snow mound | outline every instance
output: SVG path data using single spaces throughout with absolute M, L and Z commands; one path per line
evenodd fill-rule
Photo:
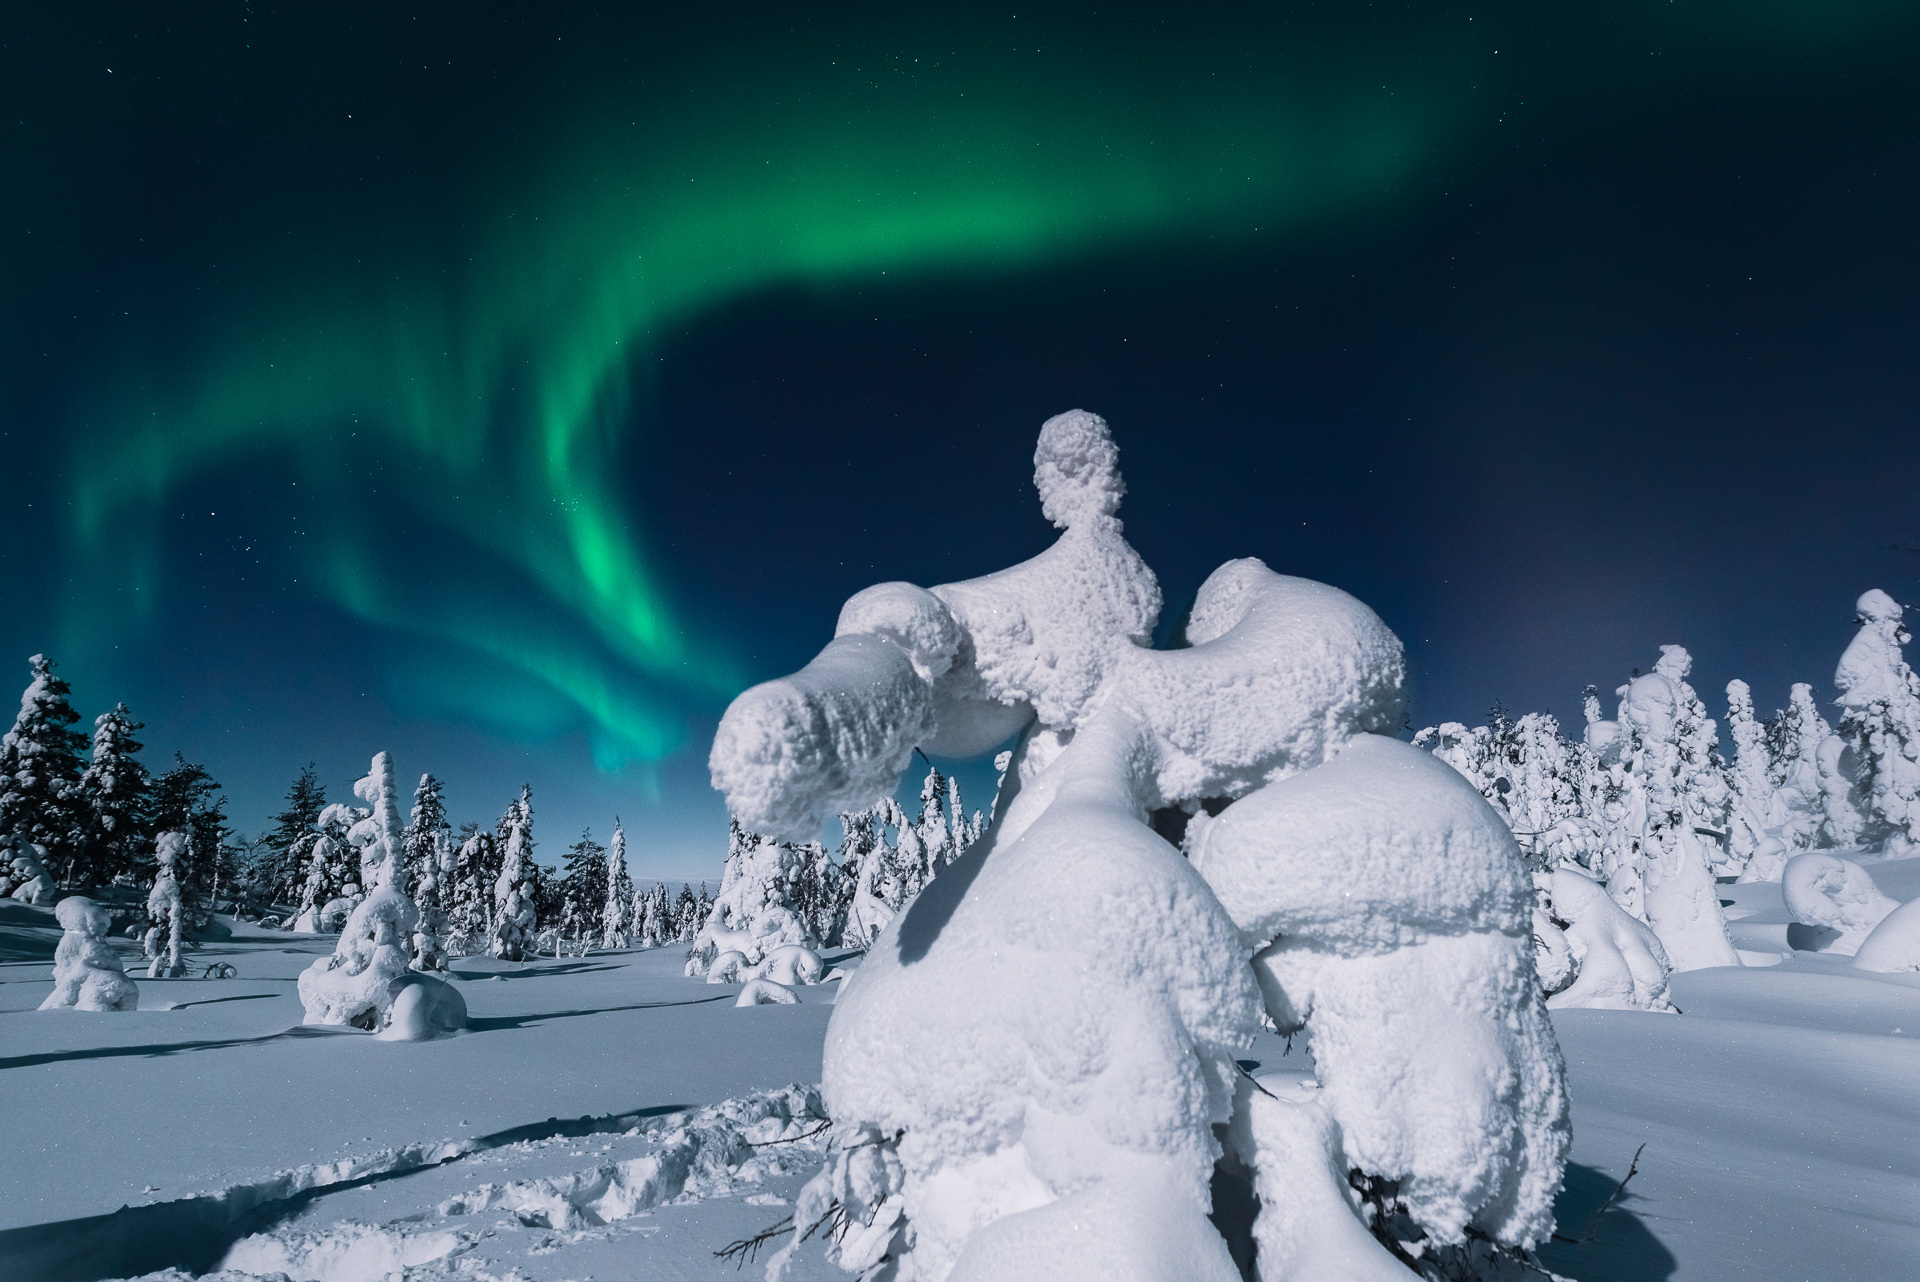
M 463 1244 L 459 1234 L 443 1231 L 406 1232 L 392 1227 L 348 1223 L 313 1232 L 294 1231 L 249 1237 L 232 1246 L 220 1264 L 221 1269 L 246 1277 L 284 1276 L 295 1282 L 386 1282 L 407 1269 L 432 1263 L 452 1253 Z
M 1858 969 L 1879 972 L 1920 971 L 1920 898 L 1898 906 L 1883 917 L 1860 944 L 1851 964 Z
M 746 982 L 735 1004 L 738 1008 L 773 1004 L 788 1005 L 797 1004 L 800 1000 L 791 987 L 767 978 L 753 977 Z
M 1881 921 L 1901 905 L 1881 892 L 1866 869 L 1855 862 L 1820 852 L 1797 855 L 1786 863 L 1781 883 L 1784 901 L 1793 922 L 1831 932 L 1821 938 L 1814 950 L 1849 956 L 1856 952 Z

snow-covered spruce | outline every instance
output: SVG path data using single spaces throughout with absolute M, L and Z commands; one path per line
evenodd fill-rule
M 744 824 L 795 841 L 890 794 L 914 747 L 967 755 L 1020 734 L 987 835 L 889 922 L 834 1007 L 822 1086 L 836 1122 L 836 1152 L 796 1206 L 796 1225 L 838 1214 L 855 1227 L 828 1249 L 852 1273 L 892 1260 L 900 1279 L 1234 1279 L 1240 1276 L 1207 1216 L 1220 1127 L 1237 1120 L 1235 1058 L 1264 1018 L 1305 1031 L 1328 1088 L 1284 1105 L 1286 1125 L 1235 1127 L 1265 1199 L 1256 1233 L 1302 1244 L 1342 1239 L 1375 1271 L 1400 1268 L 1339 1191 L 1349 1173 L 1410 1190 L 1408 1227 L 1431 1261 L 1464 1250 L 1470 1235 L 1518 1249 L 1546 1237 L 1568 1141 L 1563 1069 L 1532 970 L 1530 885 L 1512 836 L 1475 790 L 1419 752 L 1388 740 L 1404 715 L 1402 647 L 1372 611 L 1340 591 L 1235 560 L 1211 575 L 1191 610 L 1185 651 L 1145 649 L 1161 601 L 1157 581 L 1120 533 L 1118 456 L 1102 419 L 1078 410 L 1047 421 L 1034 460 L 1044 510 L 1065 533 L 1037 558 L 985 578 L 931 589 L 884 584 L 849 601 L 834 641 L 799 674 L 746 691 L 724 716 L 710 761 L 714 780 Z M 1420 1057 L 1420 1078 L 1457 1086 L 1403 1101 L 1394 1066 Z M 1147 821 L 1192 817 L 1189 862 Z M 1278 1248 L 1261 1256 L 1264 1282 L 1309 1277 Z M 1314 931 L 1323 955 L 1293 954 L 1275 932 Z M 1351 873 L 1362 890 L 1338 906 L 1322 891 Z M 1392 795 L 1395 803 L 1360 815 L 1351 790 Z M 1300 870 L 1303 882 L 1261 875 L 1267 859 Z M 1249 961 L 1263 955 L 1266 1002 Z
M 136 1009 L 138 996 L 134 982 L 128 979 L 115 952 L 106 941 L 110 920 L 107 911 L 84 896 L 69 896 L 54 907 L 55 916 L 64 932 L 55 952 L 54 988 L 38 1009 L 72 1008 L 89 1011 L 126 1011 Z
M 79 719 L 69 703 L 70 687 L 44 655 L 35 654 L 29 661 L 33 678 L 23 692 L 15 721 L 0 740 L 0 837 L 13 851 L 16 859 L 29 854 L 39 864 L 51 860 L 54 868 L 70 873 L 85 835 L 85 818 L 80 785 L 82 736 L 69 728 Z M 38 892 L 21 893 L 16 884 L 13 897 L 25 899 Z
M 1865 810 L 1862 839 L 1890 858 L 1920 853 L 1920 679 L 1903 658 L 1901 646 L 1912 639 L 1904 627 L 1902 607 L 1884 592 L 1874 588 L 1858 598 L 1857 615 L 1860 628 L 1839 662 L 1834 678 L 1843 712 L 1839 731 L 1852 748 L 1858 772 L 1857 788 Z
M 384 751 L 374 758 L 369 774 L 356 785 L 356 793 L 372 804 L 367 816 L 349 832 L 360 842 L 360 864 L 368 891 L 346 922 L 333 955 L 316 961 L 298 977 L 298 988 L 307 1024 L 347 1025 L 375 1031 L 395 1040 L 421 1040 L 458 1031 L 466 1025 L 465 1001 L 451 984 L 410 970 L 409 939 L 419 920 L 419 910 L 404 892 L 399 818 L 390 757 Z
M 523 788 L 521 797 L 512 804 L 504 821 L 507 827 L 501 870 L 493 885 L 494 912 L 492 922 L 491 952 L 494 957 L 505 960 L 522 960 L 531 949 L 535 915 L 531 899 L 531 884 L 525 880 L 530 875 L 532 809 L 529 789 Z
M 607 856 L 606 896 L 603 908 L 601 948 L 606 949 L 624 948 L 628 942 L 630 926 L 635 924 L 628 918 L 626 908 L 634 893 L 626 859 L 626 839 L 623 827 L 616 816 Z
M 146 902 L 146 910 L 151 924 L 144 938 L 144 953 L 150 960 L 147 978 L 176 977 L 184 972 L 181 951 L 184 926 L 184 904 L 175 866 L 186 849 L 186 836 L 176 832 L 162 832 L 156 838 L 157 873 Z

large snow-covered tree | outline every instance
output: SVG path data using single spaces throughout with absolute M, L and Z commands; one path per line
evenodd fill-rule
M 71 885 L 106 884 L 122 874 L 131 874 L 143 861 L 142 849 L 148 837 L 151 779 L 138 754 L 143 746 L 136 737 L 142 728 L 123 703 L 96 718 L 90 762 L 79 779 L 79 797 L 84 827 L 78 862 L 67 878 Z
M 411 896 L 422 912 L 444 909 L 439 881 L 441 854 L 451 830 L 445 807 L 441 782 L 431 772 L 422 775 L 416 787 L 407 825 L 401 837 Z M 423 893 L 420 888 L 424 882 L 431 882 L 430 888 Z
M 70 685 L 53 671 L 53 664 L 42 654 L 29 658 L 32 677 L 22 696 L 19 711 L 11 729 L 0 740 L 0 841 L 29 843 L 43 848 L 48 869 L 58 874 L 70 868 L 84 844 L 85 820 L 80 794 L 82 735 L 70 728 L 79 718 L 70 705 Z
M 495 957 L 519 961 L 531 945 L 532 933 L 538 921 L 533 902 L 534 879 L 532 830 L 533 814 L 530 786 L 523 786 L 520 796 L 510 805 L 499 826 L 504 830 L 500 871 L 493 884 L 492 952 Z
M 1736 863 L 1744 868 L 1766 842 L 1776 837 L 1786 819 L 1785 808 L 1773 783 L 1773 767 L 1766 727 L 1755 717 L 1751 691 L 1746 682 L 1735 679 L 1727 684 L 1728 728 L 1735 752 L 1729 767 L 1730 803 L 1729 849 Z
M 1839 730 L 1853 752 L 1863 816 L 1860 839 L 1893 855 L 1910 855 L 1920 848 L 1920 680 L 1904 659 L 1901 647 L 1912 638 L 1904 627 L 1902 606 L 1876 588 L 1860 596 L 1857 606 L 1859 630 L 1839 661 L 1835 676 L 1842 713 Z
M 606 889 L 601 922 L 601 947 L 608 949 L 625 947 L 632 929 L 639 923 L 629 915 L 628 905 L 634 900 L 634 890 L 627 862 L 626 838 L 623 826 L 616 815 L 606 859 L 607 867 Z

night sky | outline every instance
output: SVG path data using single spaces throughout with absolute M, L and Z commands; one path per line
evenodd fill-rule
M 827 639 L 842 599 L 877 580 L 950 581 L 1023 560 L 1051 540 L 1029 480 L 1039 422 L 1072 406 L 1106 415 L 1122 448 L 1127 533 L 1163 581 L 1163 637 L 1214 565 L 1244 555 L 1357 593 L 1409 644 L 1413 724 L 1481 719 L 1493 700 L 1577 722 L 1583 685 L 1611 688 L 1679 641 L 1712 708 L 1737 674 L 1769 710 L 1803 679 L 1824 699 L 1861 590 L 1920 596 L 1920 286 L 1920 8 L 1905 3 L 1610 3 L 984 8 L 980 6 L 160 5 L 15 7 L 0 35 L 0 575 L 0 670 L 24 685 L 32 652 L 54 656 L 87 719 L 122 699 L 145 721 L 150 764 L 182 751 L 225 782 L 236 826 L 255 832 L 309 759 L 337 798 L 383 747 L 406 776 L 441 775 L 456 819 L 489 822 L 531 782 L 543 857 L 622 814 L 637 876 L 716 876 L 726 819 L 704 771 L 713 725 L 734 692 L 800 665 Z M 983 806 L 989 766 L 962 773 Z

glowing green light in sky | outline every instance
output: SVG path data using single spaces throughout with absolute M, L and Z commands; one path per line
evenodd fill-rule
M 81 547 L 120 564 L 171 493 L 194 474 L 267 452 L 293 460 L 302 483 L 366 509 L 428 519 L 497 559 L 514 594 L 421 607 L 408 597 L 405 558 L 358 539 L 321 538 L 311 561 L 331 599 L 360 619 L 449 639 L 536 678 L 594 726 L 603 765 L 671 752 L 684 728 L 649 689 L 712 702 L 747 678 L 668 596 L 616 479 L 644 451 L 645 373 L 657 333 L 728 300 L 787 283 L 828 287 L 880 271 L 930 276 L 996 272 L 1169 244 L 1269 243 L 1315 220 L 1391 200 L 1435 163 L 1469 118 L 1489 51 L 1462 25 L 1457 36 L 1338 50 L 1212 45 L 1204 58 L 1142 48 L 1123 66 L 1072 52 L 1033 62 L 1018 48 L 989 61 L 923 55 L 910 72 L 846 65 L 832 48 L 747 55 L 562 109 L 536 128 L 537 160 L 512 150 L 409 227 L 374 226 L 235 250 L 229 269 L 249 281 L 236 300 L 181 328 L 185 363 L 134 359 L 81 407 L 72 502 Z M 376 456 L 399 467 L 382 481 L 366 465 Z

